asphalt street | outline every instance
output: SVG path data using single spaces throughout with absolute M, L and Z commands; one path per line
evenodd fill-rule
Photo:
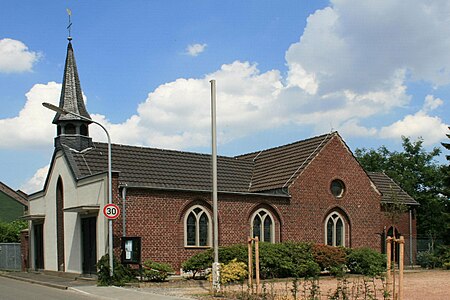
M 91 300 L 96 299 L 137 300 L 185 300 L 188 298 L 183 298 L 149 293 L 142 289 L 116 287 L 112 286 L 106 287 L 101 287 L 94 285 L 87 285 L 70 287 L 66 290 L 23 281 L 0 276 L 0 300 L 14 300 L 21 299 L 46 300 L 61 299 L 68 300 L 91 299 Z
M 4 277 L 0 277 L 0 299 L 3 300 L 32 299 L 41 300 L 39 299 L 58 300 L 63 299 L 68 300 L 91 299 L 106 299 L 92 295 L 85 294 L 72 290 L 63 290 L 45 286 L 16 280 Z

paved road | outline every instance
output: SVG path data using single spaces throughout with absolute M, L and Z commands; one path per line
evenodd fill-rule
M 66 300 L 95 299 L 106 299 L 104 298 L 96 297 L 92 295 L 88 295 L 71 290 L 62 290 L 44 286 L 30 283 L 7 278 L 0 277 L 0 299 L 4 300 L 31 299 L 42 300 L 46 299 L 53 300 L 59 300 L 63 299 Z
M 62 299 L 67 300 L 79 300 L 83 299 L 96 300 L 102 299 L 129 300 L 185 300 L 188 298 L 173 297 L 175 296 L 160 295 L 147 292 L 142 289 L 114 287 L 115 286 L 105 287 L 100 287 L 93 285 L 88 285 L 71 287 L 67 290 L 64 290 L 9 278 L 1 277 L 0 275 L 0 300 L 14 300 L 21 299 L 25 300 L 29 299 L 38 300 L 58 300 Z

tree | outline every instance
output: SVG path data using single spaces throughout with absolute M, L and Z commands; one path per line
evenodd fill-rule
M 446 158 L 449 163 L 447 166 L 443 166 L 444 178 L 445 178 L 444 183 L 444 195 L 448 198 L 450 198 L 450 155 L 446 155 Z M 446 143 L 442 142 L 441 144 L 448 150 L 450 150 L 450 143 Z M 445 135 L 450 139 L 450 134 Z
M 21 230 L 25 229 L 28 227 L 28 223 L 25 221 L 13 221 L 11 222 L 0 222 L 0 243 L 19 243 L 20 241 L 20 234 Z
M 423 140 L 419 138 L 417 141 L 411 141 L 410 138 L 402 137 L 403 152 L 388 150 L 384 145 L 376 150 L 372 149 L 368 150 L 364 148 L 355 150 L 355 156 L 366 171 L 379 172 L 383 172 L 395 181 L 411 196 L 421 204 L 417 210 L 418 233 L 427 235 L 432 239 L 448 239 L 450 232 L 450 222 L 449 199 L 445 195 L 445 177 L 444 166 L 437 163 L 436 158 L 441 152 L 439 148 L 435 148 L 428 152 L 423 147 Z

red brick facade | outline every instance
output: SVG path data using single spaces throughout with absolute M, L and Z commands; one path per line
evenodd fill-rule
M 309 241 L 317 243 L 325 243 L 325 219 L 333 212 L 337 212 L 343 217 L 345 224 L 345 246 L 354 248 L 366 246 L 381 251 L 381 236 L 386 220 L 381 210 L 381 195 L 341 139 L 336 135 L 322 149 L 302 172 L 288 189 L 290 197 L 267 196 L 246 194 L 219 193 L 219 246 L 245 243 L 250 234 L 252 214 L 261 207 L 270 211 L 275 222 L 275 241 Z M 126 236 L 138 236 L 142 238 L 142 262 L 148 259 L 171 264 L 177 271 L 181 267 L 181 263 L 196 253 L 205 249 L 200 247 L 185 247 L 185 214 L 193 205 L 201 205 L 212 215 L 211 200 L 211 193 L 130 188 L 126 192 Z M 337 178 L 345 183 L 345 191 L 342 197 L 337 198 L 330 191 L 331 182 Z M 116 255 L 120 253 L 120 238 L 122 234 L 122 214 L 114 223 Z M 122 200 L 117 187 L 117 176 L 114 181 L 115 202 L 122 208 Z M 407 219 L 401 220 L 402 226 L 410 226 Z M 408 232 L 407 228 L 399 227 L 401 232 Z M 415 221 L 413 225 L 415 231 Z

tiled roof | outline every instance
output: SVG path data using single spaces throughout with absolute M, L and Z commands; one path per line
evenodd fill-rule
M 333 136 L 339 135 L 335 132 L 327 134 L 318 136 L 286 145 L 261 151 L 238 156 L 236 157 L 241 160 L 248 159 L 254 161 L 255 165 L 251 182 L 250 192 L 271 190 L 275 189 L 286 188 L 290 185 L 314 158 Z
M 242 155 L 235 157 L 218 156 L 218 190 L 224 192 L 233 192 L 272 193 L 290 185 L 333 136 L 337 136 L 337 133 L 330 133 L 290 144 L 257 152 Z M 119 184 L 137 187 L 164 188 L 173 189 L 202 190 L 211 191 L 211 155 L 169 150 L 112 144 L 112 170 L 119 172 Z M 107 171 L 107 143 L 94 143 L 94 147 L 80 152 L 75 151 L 65 146 L 63 150 L 73 170 L 75 177 L 79 179 Z
M 112 170 L 120 172 L 119 179 L 121 184 L 126 184 L 130 186 L 196 190 L 211 190 L 211 155 L 177 151 L 112 144 Z M 252 161 L 240 160 L 234 158 L 218 156 L 218 190 L 230 192 L 244 192 L 248 191 L 253 165 Z M 63 149 L 75 174 L 78 179 L 107 171 L 107 143 L 94 143 L 94 147 L 86 151 L 76 152 L 65 147 Z
M 380 172 L 367 172 L 370 178 L 382 194 L 382 203 L 392 203 L 396 197 L 399 202 L 409 205 L 418 205 L 420 204 L 416 201 L 408 194 L 393 180 L 385 174 Z
M 60 99 L 59 107 L 60 107 L 68 111 L 73 112 L 89 119 L 91 119 L 89 114 L 86 109 L 83 99 L 82 95 L 82 91 L 72 46 L 70 41 L 67 48 L 67 53 L 61 94 Z M 58 121 L 73 120 L 80 120 L 80 118 L 69 114 L 64 115 L 57 113 L 54 118 L 53 122 L 55 125 Z

